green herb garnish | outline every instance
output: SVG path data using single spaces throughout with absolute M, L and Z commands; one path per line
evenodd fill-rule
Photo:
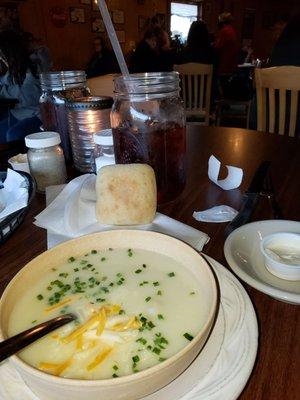
M 169 277 L 174 277 L 175 275 L 175 273 L 173 272 L 171 272 L 169 273 L 168 274 Z
M 114 365 L 113 368 L 116 372 L 118 370 L 118 366 L 116 365 Z
M 147 302 L 149 302 L 151 299 L 151 297 L 149 296 L 144 300 Z
M 106 260 L 106 257 L 102 257 L 101 259 L 101 263 L 102 262 Z
M 97 250 L 91 250 L 91 254 L 97 254 Z
M 158 355 L 161 353 L 161 349 L 157 348 L 159 347 L 155 347 L 152 349 L 152 353 L 153 352 Z
M 132 257 L 133 255 L 132 249 L 128 249 L 128 251 L 127 252 L 129 257 Z
M 118 376 L 115 372 L 112 376 L 112 378 L 117 378 Z
M 162 291 L 160 290 L 158 290 L 157 295 L 161 296 L 162 295 Z
M 43 296 L 44 295 L 41 294 L 37 295 L 37 299 L 40 300 L 44 299 L 43 298 Z
M 194 337 L 188 333 L 185 333 L 183 336 L 188 340 L 190 341 L 193 340 Z
M 159 320 L 163 320 L 164 318 L 164 316 L 162 314 L 158 314 L 157 316 Z
M 75 259 L 72 255 L 68 260 L 68 262 L 74 262 L 75 260 Z
M 140 269 L 138 269 L 134 272 L 137 274 L 142 272 L 142 270 Z

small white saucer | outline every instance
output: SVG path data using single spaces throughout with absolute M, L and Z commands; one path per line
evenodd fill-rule
M 209 257 L 209 260 L 213 266 L 219 281 L 221 292 L 221 306 L 215 327 L 205 347 L 190 366 L 176 379 L 164 388 L 142 399 L 144 400 L 233 400 L 237 398 L 243 389 L 251 373 L 257 353 L 258 332 L 256 316 L 250 299 L 240 283 L 227 269 Z M 9 362 L 4 362 L 0 367 L 0 400 L 39 400 L 36 396 L 32 393 Z
M 225 242 L 224 251 L 226 259 L 229 265 L 239 278 L 258 290 L 269 295 L 275 299 L 294 304 L 300 304 L 300 281 L 290 281 L 278 278 L 269 272 L 265 266 L 263 254 L 260 249 L 260 243 L 265 236 L 278 232 L 300 233 L 300 222 L 281 220 L 269 220 L 265 221 L 260 221 L 247 224 L 235 230 L 230 234 Z

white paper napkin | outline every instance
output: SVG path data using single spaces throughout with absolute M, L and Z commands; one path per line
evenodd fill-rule
M 238 211 L 229 206 L 225 205 L 218 205 L 220 206 L 215 206 L 206 210 L 196 212 L 196 210 L 193 214 L 193 216 L 197 221 L 206 222 L 220 223 L 232 221 L 238 213 Z
M 71 181 L 68 185 L 64 186 L 62 190 L 46 209 L 35 217 L 35 224 L 40 227 L 47 229 L 49 233 L 59 235 L 59 238 L 51 241 L 50 246 L 71 238 L 78 237 L 90 233 L 118 229 L 136 229 L 156 231 L 162 233 L 168 234 L 184 241 L 200 251 L 209 240 L 208 235 L 200 231 L 162 214 L 157 213 L 153 222 L 147 225 L 126 226 L 104 225 L 97 222 L 95 213 L 96 199 L 95 185 L 96 177 L 92 174 L 85 174 Z M 57 192 L 60 188 L 54 187 L 47 188 L 47 198 L 53 191 Z
M 28 200 L 28 190 L 25 178 L 18 173 L 8 168 L 7 172 L 7 176 L 3 184 L 3 188 L 0 191 L 0 221 L 11 214 L 27 206 Z
M 224 190 L 229 190 L 234 189 L 239 187 L 242 181 L 243 175 L 243 170 L 240 168 L 226 165 L 227 171 L 228 169 L 228 174 L 226 178 L 222 180 L 218 179 L 221 163 L 215 156 L 211 155 L 209 159 L 208 166 L 208 173 L 209 179 Z

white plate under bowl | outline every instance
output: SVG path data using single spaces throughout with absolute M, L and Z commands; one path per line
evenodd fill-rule
M 294 304 L 300 304 L 300 281 L 290 281 L 278 278 L 269 272 L 265 266 L 263 254 L 260 249 L 260 243 L 265 236 L 278 232 L 287 232 L 300 234 L 300 222 L 284 220 L 268 220 L 266 221 L 260 221 L 247 224 L 233 231 L 228 237 L 225 242 L 224 249 L 225 257 L 229 265 L 239 278 L 258 290 L 269 295 L 275 299 Z
M 236 400 L 244 387 L 251 373 L 257 353 L 258 331 L 255 313 L 251 301 L 239 281 L 225 268 L 213 259 L 208 258 L 217 275 L 221 292 L 221 303 L 220 310 L 215 327 L 207 343 L 199 355 L 193 362 L 182 374 L 169 384 L 160 390 L 140 400 Z M 26 385 L 12 365 L 7 361 L 0 365 L 0 400 L 39 400 Z

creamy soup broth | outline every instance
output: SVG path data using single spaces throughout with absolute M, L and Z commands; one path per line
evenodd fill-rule
M 51 318 L 70 312 L 78 316 L 77 320 L 49 334 L 20 352 L 19 356 L 29 364 L 50 374 L 69 378 L 86 379 L 101 379 L 114 378 L 138 372 L 162 362 L 175 354 L 189 343 L 202 327 L 205 319 L 205 300 L 194 277 L 180 264 L 173 259 L 154 252 L 131 249 L 108 249 L 106 250 L 95 250 L 76 258 L 71 256 L 64 264 L 51 269 L 35 286 L 30 287 L 14 308 L 9 325 L 9 335 L 11 336 Z

